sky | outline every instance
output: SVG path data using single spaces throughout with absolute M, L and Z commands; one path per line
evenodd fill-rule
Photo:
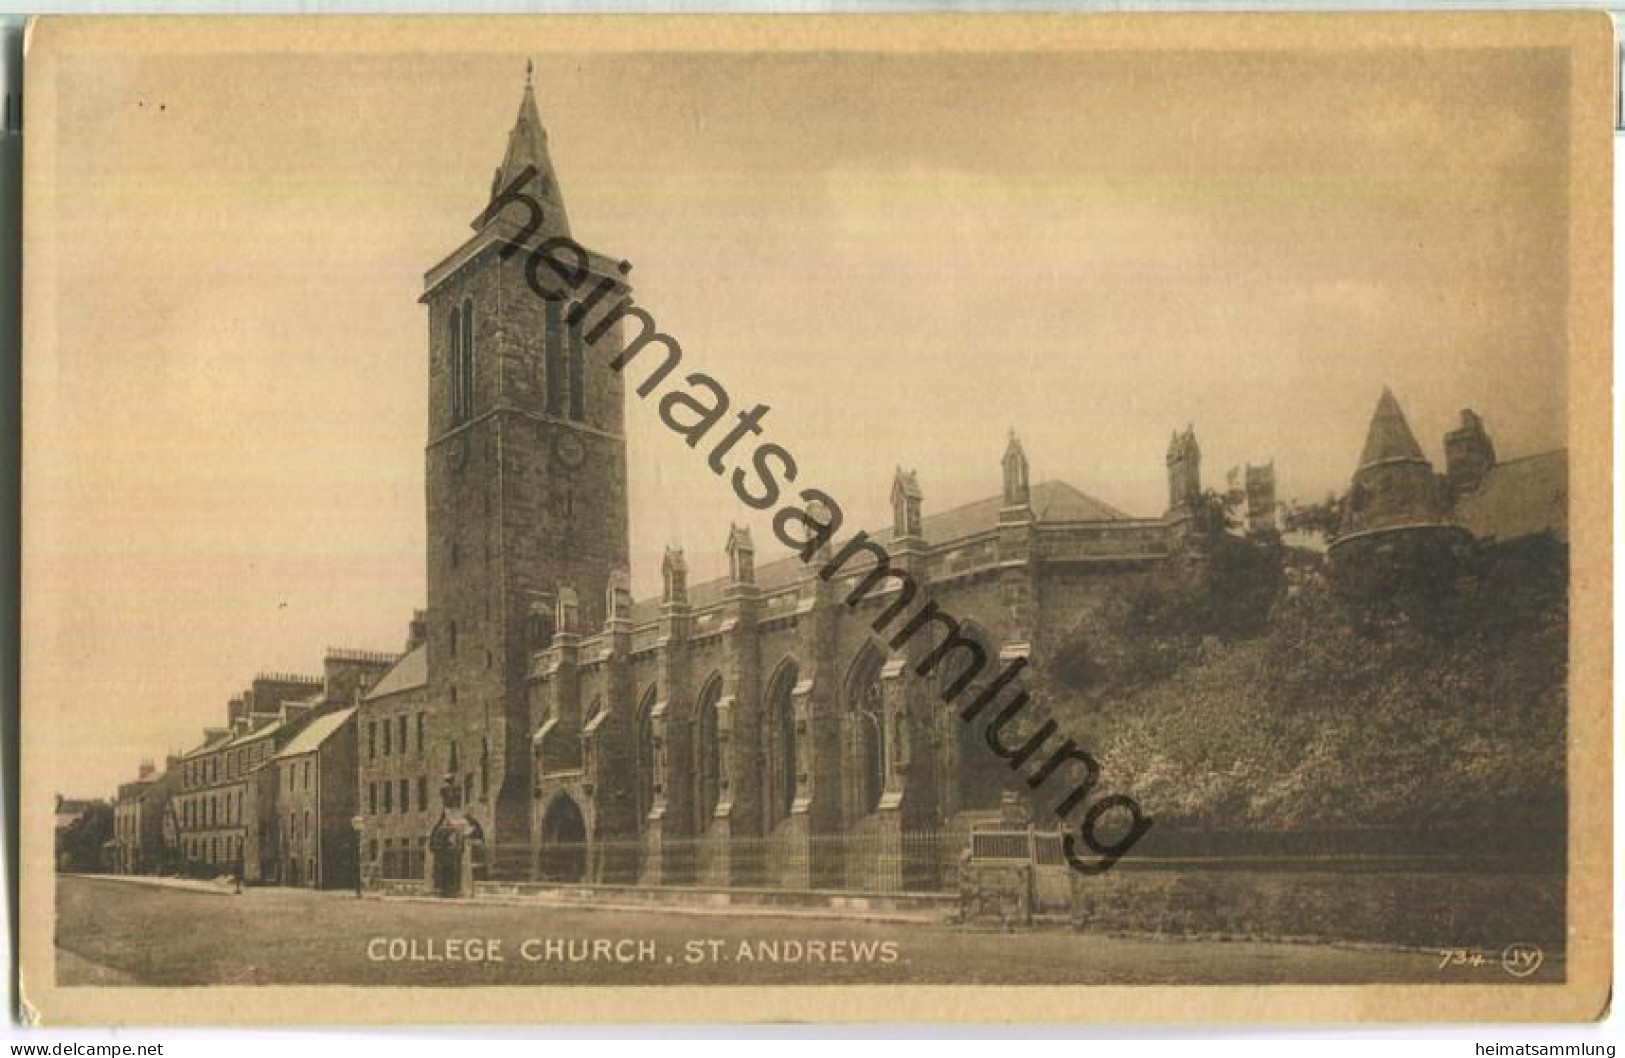
M 1036 481 L 1059 478 L 1135 515 L 1158 516 L 1167 504 L 1163 458 L 1171 431 L 1194 425 L 1211 487 L 1235 464 L 1274 460 L 1281 500 L 1345 488 L 1382 386 L 1393 387 L 1425 451 L 1442 469 L 1442 436 L 1467 406 L 1481 413 L 1504 459 L 1565 445 L 1567 74 L 1562 52 L 1368 49 L 1318 52 L 567 52 L 539 49 L 534 83 L 575 239 L 632 264 L 638 300 L 739 405 L 770 404 L 766 429 L 857 524 L 886 525 L 893 468 L 918 468 L 928 513 L 996 493 L 1007 431 L 1020 433 Z M 25 485 L 29 692 L 71 717 L 72 794 L 106 795 L 144 759 L 190 748 L 259 670 L 317 673 L 326 646 L 398 650 L 424 593 L 423 460 L 427 340 L 422 274 L 469 236 L 519 105 L 527 51 L 519 38 L 510 54 L 303 54 L 250 49 L 64 56 L 51 129 L 56 160 L 50 199 L 55 286 L 52 353 L 26 352 Z M 748 513 L 645 403 L 628 398 L 634 592 L 654 591 L 663 547 L 684 546 L 695 581 L 721 574 L 727 527 Z M 782 553 L 763 520 L 750 520 L 764 562 Z

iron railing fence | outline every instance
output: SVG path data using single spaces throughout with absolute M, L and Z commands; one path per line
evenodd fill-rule
M 1050 829 L 980 826 L 895 831 L 876 828 L 806 835 L 733 836 L 721 831 L 702 835 L 544 841 L 538 845 L 522 843 L 481 843 L 474 850 L 475 877 L 492 881 L 675 886 L 679 887 L 946 892 L 957 889 L 960 865 L 968 853 L 972 861 L 1026 863 L 1041 867 L 1065 867 L 1061 833 Z M 425 841 L 382 852 L 378 859 L 366 865 L 367 877 L 382 880 L 424 880 L 429 863 Z
M 934 829 L 902 832 L 857 831 L 792 839 L 786 836 L 736 837 L 718 833 L 698 836 L 542 842 L 539 846 L 489 843 L 475 850 L 476 878 L 493 881 L 644 885 L 708 888 L 813 889 L 883 892 L 905 891 L 942 892 L 954 889 L 968 834 L 963 830 Z M 420 878 L 424 860 L 416 857 L 410 865 Z

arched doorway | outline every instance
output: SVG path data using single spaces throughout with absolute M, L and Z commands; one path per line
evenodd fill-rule
M 543 880 L 563 882 L 579 882 L 585 880 L 587 861 L 587 835 L 585 822 L 579 807 L 571 797 L 561 793 L 551 801 L 544 815 L 542 824 L 540 873 Z

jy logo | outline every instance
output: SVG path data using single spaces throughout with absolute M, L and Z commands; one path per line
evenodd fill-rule
M 1543 961 L 1543 950 L 1536 945 L 1520 942 L 1508 945 L 1503 951 L 1501 958 L 1502 967 L 1512 976 L 1521 978 L 1529 976 L 1538 970 Z

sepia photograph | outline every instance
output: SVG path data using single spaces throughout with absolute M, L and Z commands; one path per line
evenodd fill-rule
M 37 20 L 29 29 L 24 245 L 21 997 L 27 1016 L 51 1024 L 861 1020 L 1592 1020 L 1607 1012 L 1611 966 L 1611 192 L 1613 27 L 1604 14 L 1547 15 L 679 17 Z

